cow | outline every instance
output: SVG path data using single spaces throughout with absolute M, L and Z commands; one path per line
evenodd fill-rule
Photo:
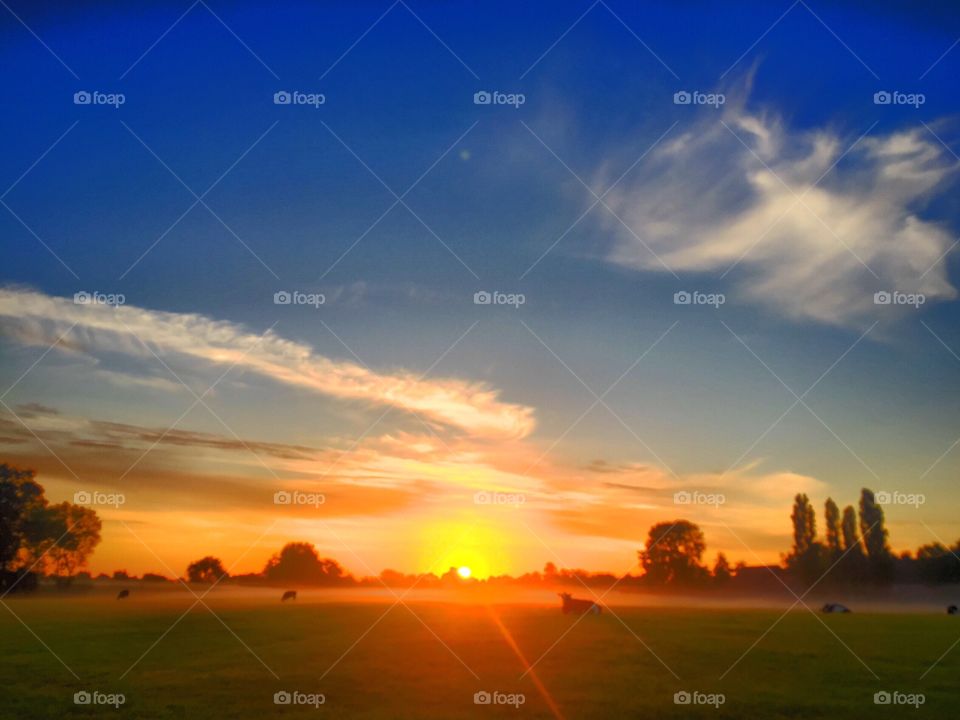
M 822 607 L 822 612 L 827 613 L 848 613 L 853 612 L 848 608 L 842 604 L 834 603 L 827 603 Z
M 559 593 L 562 603 L 562 611 L 565 615 L 569 613 L 580 614 L 587 613 L 600 614 L 602 610 L 600 605 L 594 601 L 574 598 L 568 593 Z
M 958 606 L 956 605 L 950 605 L 947 609 L 947 614 L 950 615 L 957 615 L 958 613 Z
M 288 600 L 297 600 L 297 591 L 293 590 L 288 590 L 283 593 L 282 597 L 281 602 L 284 602 Z
M 128 598 L 131 592 L 127 589 L 122 589 L 118 594 L 116 599 L 119 600 Z

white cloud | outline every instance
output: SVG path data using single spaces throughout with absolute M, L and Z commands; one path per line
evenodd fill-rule
M 378 372 L 351 362 L 334 360 L 318 354 L 310 346 L 282 338 L 270 331 L 261 337 L 231 322 L 217 321 L 201 315 L 153 311 L 126 305 L 114 308 L 103 305 L 77 305 L 69 300 L 26 290 L 0 289 L 0 318 L 9 334 L 23 343 L 51 344 L 66 331 L 64 346 L 93 354 L 109 352 L 139 357 L 151 357 L 138 338 L 152 346 L 159 354 L 176 353 L 225 368 L 235 363 L 238 370 L 252 372 L 287 385 L 304 388 L 320 394 L 412 410 L 435 422 L 458 428 L 480 437 L 526 437 L 534 428 L 533 408 L 501 401 L 498 391 L 484 384 L 456 379 L 423 379 L 408 371 Z
M 684 135 L 657 148 L 646 161 L 606 197 L 606 202 L 671 270 L 722 273 L 739 261 L 737 268 L 728 277 L 739 297 L 790 317 L 846 326 L 863 326 L 878 315 L 872 293 L 881 290 L 924 293 L 928 302 L 956 297 L 939 260 L 954 242 L 944 229 L 918 215 L 928 200 L 942 193 L 957 166 L 924 127 L 863 139 L 848 152 L 856 137 L 846 138 L 828 130 L 795 132 L 774 117 L 748 114 L 741 103 L 731 101 L 721 115 L 708 109 Z M 663 265 L 644 245 L 613 220 L 614 243 L 607 257 L 614 262 L 634 269 L 664 271 Z

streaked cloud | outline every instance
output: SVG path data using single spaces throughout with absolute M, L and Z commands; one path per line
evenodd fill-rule
M 310 346 L 283 338 L 271 331 L 258 335 L 239 325 L 199 315 L 154 311 L 131 306 L 77 305 L 70 300 L 27 290 L 0 289 L 0 320 L 10 336 L 18 341 L 48 346 L 63 334 L 60 346 L 95 356 L 99 353 L 119 353 L 137 357 L 150 357 L 141 340 L 160 354 L 175 353 L 209 364 L 251 372 L 281 383 L 341 399 L 365 401 L 373 405 L 392 406 L 417 413 L 427 419 L 474 435 L 496 438 L 526 437 L 535 427 L 533 408 L 501 401 L 498 391 L 484 384 L 456 379 L 426 379 L 408 371 L 379 372 L 349 361 L 335 360 L 319 354 Z

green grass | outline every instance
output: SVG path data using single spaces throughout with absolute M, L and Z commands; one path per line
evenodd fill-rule
M 401 605 L 374 624 L 389 606 L 381 603 L 292 603 L 213 596 L 207 601 L 230 630 L 201 605 L 194 608 L 157 643 L 194 600 L 184 592 L 154 599 L 135 596 L 123 603 L 106 596 L 9 598 L 4 601 L 29 627 L 0 607 L 0 660 L 3 693 L 0 717 L 21 719 L 103 717 L 148 718 L 381 718 L 552 717 L 547 703 L 504 638 L 491 613 L 498 617 L 566 718 L 799 718 L 954 717 L 959 696 L 960 645 L 921 680 L 921 676 L 960 636 L 960 620 L 941 614 L 858 614 L 814 617 L 803 610 L 791 612 L 769 632 L 780 611 L 643 608 L 613 608 L 627 628 L 612 613 L 578 619 L 549 608 L 423 603 L 410 604 L 423 623 Z M 927 702 L 920 709 L 873 705 L 873 693 L 881 689 L 925 693 Z M 119 709 L 73 705 L 73 693 L 82 689 L 124 693 L 127 702 Z M 273 705 L 273 693 L 282 689 L 325 694 L 326 702 L 320 709 Z M 474 705 L 472 696 L 479 690 L 523 693 L 527 700 L 520 709 Z M 673 694 L 679 690 L 725 693 L 726 701 L 720 708 L 673 705 Z M 81 677 L 76 680 L 53 653 Z

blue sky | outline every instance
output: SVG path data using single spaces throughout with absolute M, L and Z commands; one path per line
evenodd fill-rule
M 922 509 L 888 508 L 896 548 L 952 536 L 948 508 L 955 500 L 958 364 L 955 240 L 958 232 L 956 89 L 960 20 L 945 5 L 896 3 L 620 4 L 457 3 L 156 4 L 12 5 L 0 21 L 5 102 L 0 122 L 4 286 L 2 372 L 15 440 L 4 450 L 50 474 L 55 496 L 93 485 L 126 488 L 132 502 L 107 520 L 111 539 L 122 544 L 124 517 L 164 535 L 177 509 L 193 512 L 189 533 L 212 532 L 227 521 L 190 503 L 215 503 L 215 493 L 163 493 L 164 482 L 189 471 L 245 478 L 229 511 L 243 514 L 245 529 L 224 552 L 244 550 L 268 514 L 255 493 L 293 483 L 345 493 L 344 512 L 328 516 L 376 566 L 424 564 L 414 527 L 440 514 L 476 520 L 455 491 L 498 488 L 527 493 L 529 521 L 571 563 L 621 570 L 651 521 L 678 513 L 670 498 L 675 489 L 720 488 L 731 498 L 723 512 L 691 507 L 713 547 L 753 562 L 786 549 L 790 497 L 796 490 L 853 504 L 861 486 L 925 493 L 932 501 Z M 243 439 L 232 455 L 198 436 L 149 444 L 90 421 Z M 229 368 L 223 356 L 270 329 L 278 345 L 251 351 L 205 401 L 177 420 L 195 398 Z M 304 446 L 317 454 L 304 467 L 250 457 L 253 442 Z M 78 290 L 124 294 L 129 315 L 72 305 Z M 310 355 L 311 381 L 290 378 L 284 339 Z M 278 289 L 325 294 L 322 308 L 274 305 Z M 124 94 L 122 107 L 75 105 L 72 96 L 82 90 Z M 272 96 L 282 90 L 324 94 L 320 107 L 275 105 Z M 920 308 L 874 305 L 876 291 L 924 294 Z M 522 307 L 474 305 L 479 290 L 524 294 Z M 725 94 L 722 107 L 674 104 L 678 90 Z M 724 294 L 721 307 L 675 305 L 678 290 Z M 496 571 L 542 565 L 529 537 L 516 537 L 519 560 Z M 522 106 L 474 104 L 480 90 L 524 94 Z M 874 104 L 880 91 L 923 94 L 922 106 Z M 415 548 L 385 553 L 373 527 L 389 528 Z M 83 442 L 110 440 L 111 453 L 91 459 Z M 313 531 L 305 518 L 276 531 L 285 538 Z M 124 333 L 131 325 L 169 367 Z M 731 537 L 727 526 L 740 528 L 755 556 Z M 16 381 L 62 335 L 65 341 Z M 629 369 L 602 403 L 587 408 Z M 400 410 L 367 431 L 389 407 Z

